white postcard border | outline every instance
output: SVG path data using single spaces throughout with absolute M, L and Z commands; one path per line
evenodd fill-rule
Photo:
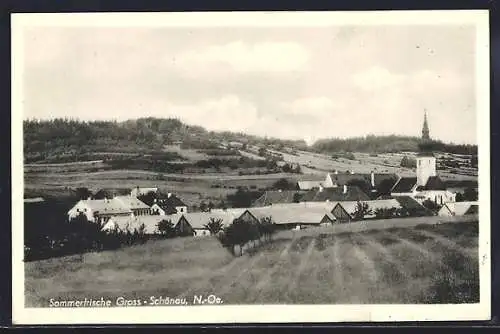
M 269 323 L 369 321 L 431 321 L 460 320 L 486 320 L 490 318 L 491 300 L 490 229 L 490 156 L 489 85 L 490 81 L 489 58 L 489 14 L 487 10 L 459 11 L 396 11 L 374 12 L 270 12 L 150 13 L 12 14 L 12 21 L 12 165 L 12 315 L 14 324 L 108 324 L 131 323 L 139 324 L 160 323 L 164 324 L 211 323 Z M 67 309 L 43 308 L 25 308 L 23 248 L 23 139 L 22 132 L 23 98 L 22 75 L 23 66 L 22 29 L 31 26 L 98 26 L 102 27 L 181 26 L 285 26 L 382 25 L 442 25 L 473 25 L 477 26 L 476 71 L 476 85 L 479 180 L 480 221 L 479 238 L 480 272 L 480 304 L 446 305 L 281 305 L 183 306 L 124 308 L 89 308 Z

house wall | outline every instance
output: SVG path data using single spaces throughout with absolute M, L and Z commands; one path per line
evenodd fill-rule
M 453 214 L 445 204 L 438 212 L 438 216 L 453 216 Z
M 245 221 L 245 222 L 254 223 L 258 223 L 257 219 L 251 214 L 247 211 L 246 210 L 239 218 L 239 219 Z
M 151 215 L 162 215 L 162 216 L 166 215 L 165 211 L 160 207 L 156 204 L 153 204 L 149 210 Z
M 194 230 L 189 223 L 183 216 L 175 226 L 175 229 L 178 235 L 181 236 L 191 236 L 195 235 L 195 231 Z
M 438 204 L 441 205 L 448 202 L 455 202 L 456 194 L 453 193 L 445 190 L 430 190 L 428 191 L 418 192 L 414 197 L 418 202 L 422 204 L 425 200 L 429 200 L 433 201 Z
M 150 209 L 148 208 L 142 208 L 140 209 L 132 209 L 134 216 L 139 216 L 150 215 Z
M 195 235 L 193 236 L 198 237 L 205 237 L 210 236 L 210 231 L 206 229 L 195 229 L 194 231 Z
M 339 205 L 336 205 L 332 211 L 332 213 L 337 220 L 337 222 L 342 223 L 347 222 L 351 220 L 351 218 L 347 212 Z
M 77 217 L 81 213 L 85 214 L 85 215 L 89 221 L 93 221 L 94 219 L 93 215 L 93 211 L 86 205 L 82 203 L 77 203 L 75 206 L 68 211 L 68 219 L 70 220 Z

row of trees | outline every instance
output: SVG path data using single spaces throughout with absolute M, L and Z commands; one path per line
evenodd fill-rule
M 420 137 L 400 136 L 397 135 L 383 136 L 367 135 L 369 136 L 343 139 L 342 138 L 322 139 L 315 142 L 312 146 L 313 150 L 324 153 L 330 152 L 366 152 L 364 153 L 385 152 L 418 151 L 422 149 L 429 150 L 446 152 L 454 154 L 471 155 L 477 155 L 477 145 L 470 145 L 466 144 L 462 145 L 451 144 L 447 144 L 440 141 L 433 140 L 423 143 Z
M 429 200 L 425 200 L 423 204 L 426 209 L 430 210 L 430 211 L 414 208 L 398 207 L 400 208 L 392 207 L 371 209 L 367 202 L 357 201 L 355 209 L 352 215 L 353 220 L 364 220 L 368 216 L 372 216 L 376 219 L 387 219 L 399 217 L 422 216 L 429 215 L 431 211 L 436 213 L 439 209 L 439 206 L 435 203 Z

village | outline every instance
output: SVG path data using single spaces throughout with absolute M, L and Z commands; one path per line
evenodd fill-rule
M 416 172 L 414 176 L 401 176 L 390 173 L 357 173 L 353 171 L 326 173 L 323 181 L 299 180 L 292 188 L 267 190 L 248 207 L 226 208 L 214 208 L 213 206 L 199 205 L 197 211 L 188 211 L 188 207 L 177 194 L 163 191 L 157 187 L 134 187 L 127 195 L 116 195 L 105 190 L 101 190 L 77 202 L 67 213 L 68 222 L 83 214 L 90 221 L 100 224 L 104 231 L 128 231 L 132 232 L 141 228 L 144 233 L 152 235 L 162 233 L 159 229 L 160 222 L 165 221 L 172 225 L 177 236 L 209 236 L 230 225 L 236 220 L 242 220 L 257 223 L 267 216 L 280 229 L 299 229 L 372 219 L 387 219 L 399 217 L 444 216 L 457 216 L 478 213 L 478 201 L 463 200 L 463 194 L 472 189 L 477 193 L 477 182 L 471 186 L 471 181 L 443 181 L 437 173 L 435 153 L 422 151 L 416 155 Z M 429 129 L 425 115 L 422 133 L 422 140 L 429 140 Z M 215 230 L 208 227 L 211 221 L 217 221 L 219 226 Z M 25 199 L 25 203 L 36 201 L 38 199 Z M 364 181 L 368 186 L 359 185 Z

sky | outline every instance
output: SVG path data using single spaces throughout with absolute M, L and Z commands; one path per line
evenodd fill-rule
M 309 143 L 321 138 L 355 137 L 371 134 L 420 136 L 424 115 L 427 111 L 431 137 L 447 142 L 476 144 L 475 49 L 475 30 L 473 26 L 416 25 L 363 26 L 277 27 L 132 27 L 30 27 L 24 29 L 23 94 L 24 119 L 66 117 L 88 120 L 123 120 L 144 117 L 178 118 L 189 124 L 202 126 L 209 130 L 228 130 L 263 136 L 305 140 Z

